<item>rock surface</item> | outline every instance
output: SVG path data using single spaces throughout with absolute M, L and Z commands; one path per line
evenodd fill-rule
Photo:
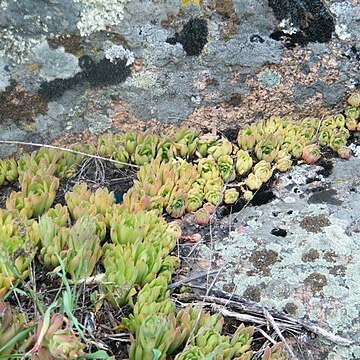
M 113 0 L 55 0 L 33 1 L 2 0 L 0 7 L 0 140 L 30 140 L 35 138 L 50 142 L 58 138 L 64 140 L 71 134 L 71 140 L 83 134 L 97 134 L 106 130 L 124 129 L 124 124 L 132 122 L 141 126 L 151 119 L 154 123 L 166 124 L 173 123 L 200 124 L 205 127 L 218 127 L 239 126 L 244 122 L 276 114 L 313 115 L 334 112 L 341 107 L 345 93 L 359 85 L 359 4 L 357 0 L 300 0 L 295 2 L 287 0 L 211 0 L 201 1 L 199 6 L 182 4 L 181 0 L 157 1 Z M 5 157 L 14 151 L 15 147 L 1 146 L 0 155 Z
M 245 207 L 241 212 L 224 218 L 221 225 L 214 224 L 212 240 L 206 244 L 198 243 L 198 267 L 208 267 L 210 263 L 212 268 L 223 269 L 214 284 L 215 288 L 239 295 L 246 299 L 319 325 L 334 334 L 343 336 L 354 341 L 354 346 L 348 347 L 319 345 L 309 356 L 304 353 L 298 354 L 299 358 L 336 359 L 360 359 L 360 335 L 359 318 L 360 298 L 359 294 L 360 252 L 360 157 L 353 157 L 349 160 L 331 159 L 320 161 L 318 165 L 298 165 L 289 173 L 277 175 L 270 190 L 275 196 L 267 196 L 270 201 L 262 205 Z

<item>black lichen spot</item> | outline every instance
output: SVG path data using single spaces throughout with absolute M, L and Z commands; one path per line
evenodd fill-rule
M 299 0 L 295 1 L 291 0 L 268 0 L 268 4 L 272 9 L 277 20 L 290 19 L 292 24 L 300 30 L 294 34 L 288 34 L 279 28 L 271 34 L 271 38 L 278 40 L 285 40 L 285 45 L 291 49 L 297 45 L 305 45 L 311 42 L 319 42 L 323 43 L 331 40 L 331 36 L 335 29 L 335 22 L 331 13 L 325 5 L 322 0 Z
M 271 179 L 270 182 L 263 185 L 256 193 L 250 203 L 255 206 L 259 206 L 270 202 L 276 198 L 275 194 L 274 193 L 271 189 L 271 183 L 270 185 Z
M 255 34 L 254 34 L 250 36 L 250 42 L 253 43 L 264 43 L 265 40 L 259 35 Z
M 69 90 L 80 84 L 89 83 L 94 87 L 98 87 L 117 84 L 125 81 L 127 77 L 131 74 L 130 67 L 126 65 L 126 59 L 120 60 L 116 62 L 111 62 L 107 59 L 103 59 L 96 63 L 90 56 L 86 55 L 79 58 L 79 65 L 83 71 L 68 79 L 56 79 L 52 81 L 42 83 L 38 92 L 43 98 L 49 101 L 57 98 L 63 95 L 65 91 Z
M 333 170 L 334 166 L 332 162 L 332 161 L 324 159 L 320 159 L 317 164 L 318 165 L 324 168 L 318 171 L 317 172 L 318 175 L 321 175 L 325 177 L 329 177 L 331 174 Z
M 313 292 L 318 292 L 322 291 L 323 287 L 327 285 L 328 281 L 326 276 L 322 274 L 315 272 L 305 278 L 304 283 L 308 286 L 310 287 Z
M 208 28 L 206 20 L 197 18 L 189 20 L 184 26 L 181 32 L 175 34 L 175 36 L 167 39 L 166 42 L 172 45 L 178 43 L 182 44 L 184 50 L 188 56 L 196 56 L 200 55 L 202 51 L 208 40 Z
M 288 232 L 284 229 L 279 228 L 275 228 L 271 230 L 271 234 L 278 237 L 286 237 L 287 233 Z

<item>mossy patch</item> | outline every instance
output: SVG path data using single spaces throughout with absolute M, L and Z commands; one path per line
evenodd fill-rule
M 11 79 L 10 85 L 9 85 L 4 92 L 0 92 L 0 122 L 15 122 L 17 123 L 23 121 L 27 122 L 32 121 L 33 117 L 39 114 L 44 114 L 47 109 L 47 101 L 37 94 L 33 94 L 26 92 L 24 86 Z
M 324 286 L 326 286 L 328 284 L 328 280 L 326 276 L 320 273 L 314 272 L 305 278 L 304 283 L 305 285 L 309 286 L 311 290 L 315 293 L 315 292 L 319 292 L 323 290 Z
M 271 270 L 270 267 L 276 263 L 278 261 L 279 255 L 278 253 L 272 250 L 263 249 L 263 250 L 258 251 L 254 251 L 250 257 L 250 261 L 256 269 L 257 270 L 261 272 L 265 275 L 270 275 Z
M 323 228 L 331 225 L 331 223 L 327 216 L 321 214 L 319 215 L 306 216 L 301 220 L 300 225 L 301 227 L 306 230 L 313 233 L 318 233 L 322 231 L 321 229 Z

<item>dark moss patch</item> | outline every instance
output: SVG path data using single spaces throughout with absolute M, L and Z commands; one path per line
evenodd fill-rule
M 226 108 L 235 108 L 240 107 L 240 106 L 242 102 L 242 95 L 238 94 L 233 94 L 229 99 L 224 101 L 222 105 Z
M 248 286 L 246 290 L 244 291 L 243 296 L 244 299 L 256 302 L 260 302 L 261 300 L 261 290 L 256 286 L 251 286 Z
M 253 252 L 249 259 L 252 263 L 254 267 L 265 275 L 270 275 L 270 267 L 278 261 L 279 255 L 278 253 L 272 250 L 268 250 L 264 249 L 262 250 Z
M 28 122 L 32 120 L 35 115 L 44 114 L 47 110 L 47 101 L 37 94 L 32 94 L 25 91 L 23 85 L 19 84 L 13 79 L 4 92 L 0 92 L 0 122 L 17 122 L 24 121 Z
M 66 79 L 56 79 L 52 81 L 41 84 L 38 94 L 45 99 L 50 101 L 63 95 L 65 91 L 70 90 L 76 86 L 82 84 L 90 83 L 91 86 L 98 87 L 118 84 L 124 82 L 131 73 L 129 66 L 126 66 L 127 59 L 119 60 L 115 63 L 111 62 L 107 59 L 103 59 L 96 63 L 90 56 L 86 55 L 79 59 L 79 66 L 84 70 L 77 74 L 72 78 Z
M 302 261 L 306 263 L 311 262 L 313 262 L 319 258 L 320 256 L 319 252 L 315 249 L 310 249 L 310 250 L 302 255 Z
M 298 309 L 299 309 L 297 304 L 290 302 L 286 304 L 283 308 L 283 310 L 287 313 L 292 315 L 296 315 L 298 311 Z
M 336 262 L 338 259 L 338 255 L 333 251 L 329 251 L 325 253 L 323 257 L 327 262 Z
M 323 215 L 315 215 L 311 216 L 306 216 L 301 220 L 300 225 L 302 228 L 310 232 L 317 233 L 321 232 L 321 229 L 324 227 L 330 226 L 331 223 L 327 216 Z
M 330 268 L 330 274 L 335 275 L 333 276 L 345 277 L 346 273 L 346 267 L 343 265 L 334 265 L 334 266 Z
M 184 26 L 180 33 L 175 33 L 174 37 L 168 38 L 166 42 L 173 45 L 180 43 L 188 56 L 196 56 L 200 55 L 202 51 L 208 40 L 208 29 L 206 20 L 197 18 L 189 20 Z
M 325 275 L 315 272 L 306 277 L 304 281 L 304 283 L 308 286 L 309 286 L 313 292 L 318 292 L 322 291 L 323 287 L 327 285 L 328 281 L 327 277 Z
M 321 188 L 314 189 L 315 191 L 313 195 L 311 195 L 308 201 L 310 204 L 329 203 L 327 204 L 337 205 L 341 205 L 342 201 L 337 199 L 335 196 L 337 195 L 337 191 L 334 189 L 330 189 L 319 187 Z
M 82 45 L 82 38 L 80 34 L 74 33 L 67 36 L 63 35 L 56 37 L 47 38 L 48 46 L 54 49 L 55 49 L 61 46 L 64 47 L 65 51 L 69 53 L 73 54 L 76 56 L 81 56 L 82 54 L 81 43 Z
M 285 44 L 288 48 L 292 48 L 298 45 L 305 45 L 311 42 L 320 42 L 322 43 L 330 41 L 335 28 L 335 22 L 331 13 L 321 0 L 299 0 L 295 1 L 289 0 L 268 0 L 268 4 L 272 9 L 277 20 L 290 19 L 292 24 L 300 30 L 294 34 L 288 34 L 280 28 L 276 29 L 271 35 L 271 38 L 278 40 L 283 40 Z

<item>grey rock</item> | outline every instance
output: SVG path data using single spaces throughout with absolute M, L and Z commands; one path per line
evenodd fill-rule
M 78 65 L 78 58 L 72 54 L 66 53 L 63 47 L 60 47 L 56 49 L 51 49 L 46 41 L 34 46 L 33 50 L 34 56 L 38 63 L 41 64 L 41 69 L 40 74 L 43 79 L 47 81 L 58 79 L 64 79 L 73 77 L 77 73 L 81 71 L 80 67 Z
M 9 71 L 6 71 L 6 68 L 8 65 L 2 57 L 0 57 L 0 92 L 5 90 L 8 85 L 10 84 L 9 79 L 10 81 L 10 75 Z
M 294 94 L 294 100 L 296 104 L 301 104 L 306 100 L 312 97 L 316 94 L 316 89 L 312 87 L 308 87 L 298 83 L 294 85 L 294 91 L 293 96 Z
M 346 91 L 346 87 L 343 85 L 338 83 L 330 84 L 330 85 L 323 82 L 319 82 L 314 85 L 315 89 L 323 94 L 323 99 L 325 107 L 326 106 L 331 106 L 336 105 L 342 100 L 344 96 Z

